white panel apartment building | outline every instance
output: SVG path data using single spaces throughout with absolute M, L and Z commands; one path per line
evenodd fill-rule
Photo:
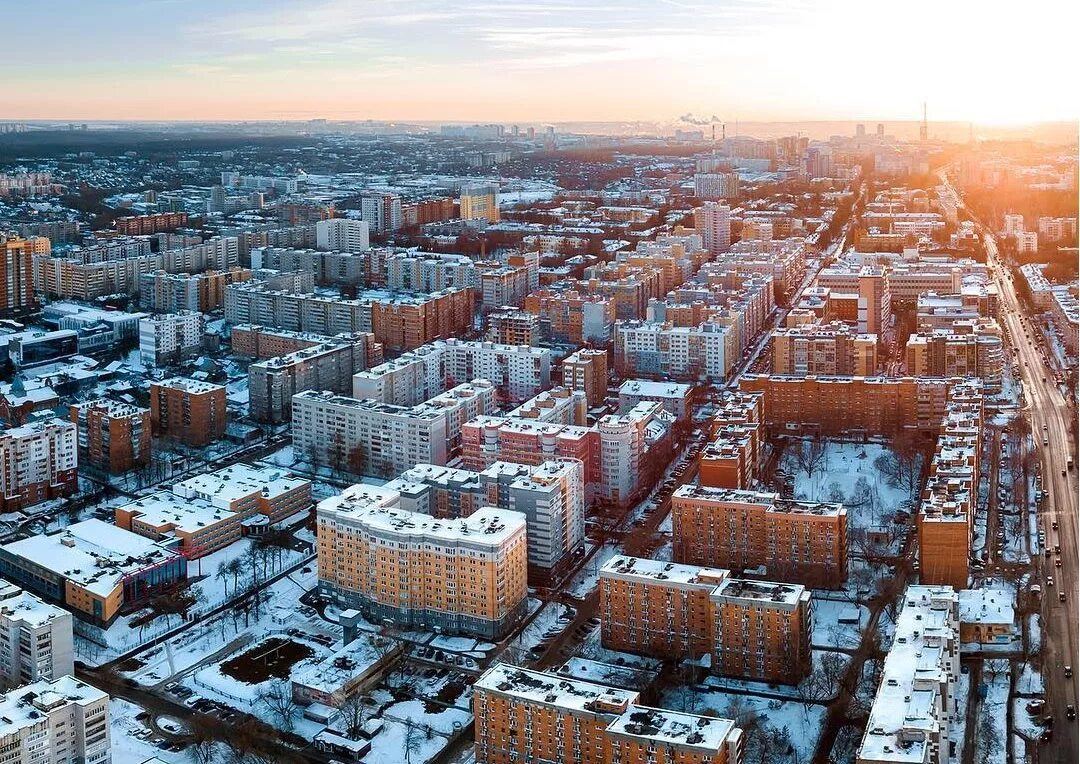
M 65 676 L 55 680 L 35 682 L 0 696 L 0 757 L 5 764 L 108 764 L 111 760 L 109 721 L 109 695 L 70 676 Z
M 139 320 L 139 350 L 143 364 L 153 366 L 162 366 L 174 363 L 198 351 L 201 346 L 204 327 L 204 315 L 196 311 L 181 311 L 176 313 L 151 316 Z
M 521 345 L 502 345 L 490 342 L 464 341 L 453 338 L 434 342 L 406 353 L 393 360 L 353 376 L 353 398 L 369 399 L 400 406 L 412 406 L 430 398 L 451 386 L 475 379 L 486 379 L 496 386 L 507 400 L 517 403 L 526 400 L 551 386 L 551 351 L 546 348 Z
M 7 686 L 16 686 L 43 680 L 49 681 L 74 673 L 73 633 L 72 616 L 70 612 L 46 602 L 15 585 L 0 579 L 0 680 Z
M 704 323 L 696 327 L 679 327 L 666 323 L 634 321 L 618 321 L 615 328 L 615 352 L 616 366 L 624 376 L 667 376 L 676 380 L 694 380 L 708 377 L 714 380 L 724 379 L 730 367 L 728 348 L 730 341 L 729 327 L 713 323 Z
M 354 473 L 392 478 L 419 463 L 445 465 L 449 454 L 461 440 L 461 427 L 466 421 L 495 411 L 494 389 L 481 379 L 460 385 L 421 404 L 409 407 L 383 403 L 376 400 L 360 400 L 318 391 L 306 391 L 293 396 L 293 443 L 296 453 L 309 461 Z
M 332 250 L 352 253 L 361 252 L 369 249 L 369 225 L 366 221 L 347 218 L 333 218 L 315 222 L 316 242 L 317 248 L 321 250 Z
M 954 692 L 959 670 L 959 602 L 957 593 L 948 586 L 909 586 L 904 595 L 903 607 L 898 617 L 892 646 L 884 661 L 880 683 L 856 759 L 858 764 L 911 764 L 937 764 L 949 761 L 948 725 L 956 712 Z

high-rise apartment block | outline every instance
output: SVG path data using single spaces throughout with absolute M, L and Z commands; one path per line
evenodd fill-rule
M 350 398 L 323 391 L 309 390 L 293 396 L 292 424 L 293 442 L 296 453 L 306 460 L 356 474 L 391 478 L 419 463 L 444 465 L 460 444 L 466 422 L 495 410 L 495 390 L 488 382 L 479 379 L 455 387 L 413 407 L 382 403 L 377 400 Z
M 34 239 L 10 238 L 0 234 L 0 283 L 4 284 L 0 292 L 0 317 L 30 311 L 35 306 L 33 273 Z
M 204 447 L 224 437 L 227 417 L 226 387 L 206 382 L 176 377 L 151 383 L 150 395 L 151 422 L 155 434 L 176 440 L 191 447 Z
M 905 348 L 905 359 L 908 373 L 914 376 L 941 377 L 974 377 L 981 378 L 985 387 L 992 391 L 1000 390 L 1005 363 L 1005 351 L 1000 329 L 995 321 L 989 319 L 982 321 L 956 321 L 951 328 L 920 332 L 910 335 Z
M 388 618 L 399 627 L 436 629 L 496 640 L 519 622 L 525 611 L 527 588 L 527 547 L 524 514 L 486 506 L 465 518 L 448 520 L 397 508 L 397 492 L 358 484 L 317 505 L 319 591 L 342 606 L 357 608 L 375 623 Z
M 826 588 L 838 588 L 846 578 L 848 550 L 846 509 L 840 504 L 806 502 L 782 499 L 777 494 L 691 485 L 684 485 L 672 493 L 673 559 L 681 563 L 747 571 L 764 566 L 769 578 Z
M 826 325 L 810 324 L 778 329 L 772 335 L 772 360 L 774 373 L 791 375 L 852 376 L 871 376 L 877 372 L 877 336 L 870 334 L 859 334 L 846 324 L 837 322 Z
M 80 459 L 90 466 L 113 474 L 117 474 L 149 465 L 151 456 L 151 411 L 134 405 L 108 399 L 98 399 L 71 405 L 69 414 L 71 421 L 77 424 Z
M 371 333 L 359 333 L 348 339 L 332 340 L 325 343 L 251 364 L 248 368 L 248 383 L 250 415 L 255 421 L 274 423 L 288 422 L 291 418 L 293 395 L 306 390 L 328 391 L 340 394 L 351 393 L 353 376 L 356 372 L 366 369 L 374 342 Z
M 610 649 L 652 655 L 666 659 L 697 658 L 710 654 L 714 673 L 769 682 L 797 683 L 810 671 L 811 594 L 804 586 L 731 578 L 728 571 L 617 555 L 606 563 L 600 570 L 600 609 L 603 645 Z
M 722 173 L 705 173 L 699 172 L 694 175 L 694 193 L 699 199 L 712 201 L 723 200 L 734 200 L 738 198 L 739 188 L 739 176 L 736 172 Z
M 727 205 L 710 201 L 699 207 L 694 209 L 695 232 L 701 237 L 703 246 L 711 255 L 717 255 L 729 251 L 731 244 L 731 210 Z
M 200 312 L 185 310 L 179 312 L 145 317 L 139 320 L 139 349 L 142 363 L 148 366 L 161 367 L 177 363 L 198 353 L 203 346 L 204 318 Z
M 315 223 L 316 245 L 319 250 L 354 253 L 369 250 L 369 222 L 365 219 L 358 220 L 349 218 L 332 218 L 327 220 L 320 220 Z
M 81 762 L 85 764 L 109 764 L 111 760 L 109 713 L 109 695 L 68 675 L 51 680 L 34 682 L 0 696 L 0 737 L 8 754 L 8 760 L 19 764 L 35 762 Z
M 154 214 L 120 217 L 114 223 L 116 229 L 119 234 L 129 236 L 149 235 L 161 232 L 170 232 L 188 225 L 188 214 L 184 212 L 164 212 Z
M 460 190 L 460 203 L 459 216 L 464 220 L 477 219 L 484 219 L 491 223 L 497 223 L 500 219 L 498 196 L 499 186 L 493 183 L 472 183 L 463 185 Z
M 372 193 L 361 196 L 361 219 L 368 224 L 370 230 L 377 233 L 389 233 L 399 230 L 403 224 L 402 205 L 401 198 L 395 194 L 383 193 Z
M 0 580 L 0 679 L 8 688 L 33 682 L 54 680 L 74 673 L 73 625 L 71 612 L 43 601 L 33 594 L 4 580 Z
M 488 342 L 467 341 L 452 338 L 423 346 L 354 376 L 352 393 L 355 398 L 370 399 L 401 406 L 415 405 L 436 395 L 457 384 L 478 378 L 485 379 L 495 386 L 503 400 L 513 403 L 524 401 L 551 386 L 551 350 L 527 345 L 504 345 Z
M 539 317 L 533 314 L 520 309 L 507 306 L 499 310 L 493 311 L 486 316 L 487 332 L 486 339 L 492 343 L 507 345 L 539 345 L 541 338 L 541 327 Z
M 168 273 L 163 270 L 142 274 L 139 279 L 139 304 L 143 309 L 159 313 L 174 313 L 182 311 L 210 312 L 222 308 L 224 304 L 225 287 L 230 284 L 248 281 L 252 275 L 250 270 L 237 267 L 224 271 L 210 271 L 196 274 Z
M 482 506 L 494 506 L 523 513 L 527 519 L 530 579 L 548 582 L 561 572 L 584 543 L 584 467 L 579 461 L 570 459 L 553 459 L 534 466 L 499 461 L 479 472 L 425 464 L 416 465 L 383 487 L 400 492 L 402 508 L 442 518 L 466 517 Z
M 76 425 L 60 418 L 34 421 L 17 427 L 5 428 L 0 435 L 0 507 L 6 512 L 16 511 L 50 499 L 72 495 L 78 488 L 78 454 Z
M 589 407 L 602 405 L 607 395 L 609 373 L 608 368 L 608 356 L 606 350 L 582 349 L 566 357 L 562 363 L 562 384 L 570 389 L 584 391 Z
M 643 706 L 636 692 L 499 663 L 491 667 L 473 684 L 473 711 L 475 718 L 475 756 L 483 764 L 511 764 L 516 761 L 579 762 L 583 764 L 741 764 L 744 735 L 732 720 L 675 712 Z

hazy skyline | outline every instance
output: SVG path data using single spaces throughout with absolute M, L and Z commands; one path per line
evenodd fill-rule
M 1037 0 L 1025 3 L 912 1 L 902 5 L 840 0 L 817 2 L 746 0 L 639 2 L 540 0 L 532 4 L 455 6 L 423 0 L 405 4 L 379 0 L 318 0 L 314 2 L 177 0 L 17 3 L 3 1 L 7 54 L 0 76 L 0 119 L 355 119 L 543 121 L 600 120 L 672 120 L 687 112 L 719 116 L 721 120 L 862 119 L 916 119 L 926 98 L 932 120 L 965 120 L 993 124 L 1074 119 L 1080 112 L 1077 90 L 1066 85 L 1074 60 L 1066 39 L 1080 16 L 1074 4 Z

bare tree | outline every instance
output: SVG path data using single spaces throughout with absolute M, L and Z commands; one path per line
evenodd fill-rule
M 797 441 L 792 451 L 793 456 L 799 468 L 806 472 L 807 477 L 811 478 L 818 470 L 827 456 L 828 448 L 826 441 L 818 434 L 812 438 Z
M 424 739 L 420 728 L 411 722 L 406 722 L 405 731 L 402 740 L 402 750 L 406 764 L 411 764 L 412 756 L 419 753 L 422 750 Z
M 286 731 L 292 731 L 294 724 L 294 720 L 297 710 L 297 705 L 294 699 L 289 682 L 282 680 L 275 680 L 257 694 L 256 702 L 265 707 Z
M 341 717 L 347 737 L 354 740 L 358 738 L 369 717 L 371 709 L 360 694 L 354 694 L 343 701 L 339 707 Z

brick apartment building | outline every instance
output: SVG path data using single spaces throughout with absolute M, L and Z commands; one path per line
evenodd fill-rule
M 519 622 L 525 612 L 527 589 L 527 547 L 524 514 L 487 506 L 462 519 L 445 520 L 398 508 L 398 492 L 366 485 L 357 485 L 317 505 L 319 591 L 344 607 L 357 608 L 375 623 L 388 618 L 402 628 L 424 628 L 471 635 L 486 639 L 498 639 Z
M 14 315 L 31 310 L 35 305 L 33 271 L 34 244 L 37 239 L 8 238 L 0 234 L 0 284 L 4 285 L 0 292 L 0 316 Z
M 151 383 L 150 392 L 151 421 L 154 434 L 174 439 L 191 447 L 204 447 L 224 437 L 226 426 L 226 388 L 215 384 L 177 377 Z
M 473 684 L 473 711 L 475 718 L 475 757 L 481 764 L 510 764 L 517 761 L 576 762 L 580 764 L 742 764 L 743 733 L 731 720 L 676 712 L 642 706 L 637 692 L 499 663 L 491 667 Z
M 117 218 L 115 226 L 118 233 L 124 235 L 148 235 L 160 232 L 169 232 L 188 225 L 188 214 L 184 212 L 166 212 L 161 213 Z
M 16 511 L 50 499 L 71 495 L 78 490 L 78 458 L 76 425 L 61 418 L 37 421 L 3 430 L 0 434 L 0 509 L 6 512 Z
M 837 588 L 846 580 L 848 551 L 846 510 L 841 504 L 804 502 L 781 499 L 778 494 L 690 485 L 683 485 L 672 494 L 673 559 L 681 563 L 749 571 L 763 566 L 769 579 L 797 582 L 816 587 Z
M 713 673 L 771 682 L 798 683 L 811 669 L 810 633 L 811 629 L 810 592 L 800 585 L 731 578 L 728 571 L 617 555 L 600 569 L 600 609 L 603 645 L 607 648 L 677 660 L 688 656 L 694 660 L 710 654 Z
M 590 408 L 602 405 L 607 394 L 609 377 L 607 352 L 603 350 L 581 349 L 563 359 L 562 374 L 563 385 L 571 389 L 584 391 Z
M 70 420 L 78 426 L 78 438 L 80 457 L 87 464 L 114 474 L 118 474 L 150 464 L 151 452 L 151 413 L 149 409 L 107 399 L 100 399 L 72 405 L 69 411 Z

